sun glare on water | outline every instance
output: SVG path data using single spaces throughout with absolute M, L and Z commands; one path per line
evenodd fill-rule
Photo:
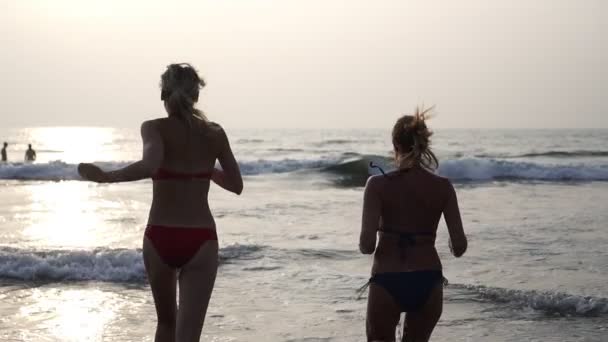
M 111 149 L 112 144 L 118 137 L 115 129 L 111 128 L 89 127 L 41 127 L 29 130 L 28 134 L 34 143 L 34 149 L 39 149 L 38 153 L 39 161 L 45 161 L 60 160 L 67 163 L 76 163 L 86 161 L 111 161 L 116 159 L 116 153 Z
M 100 229 L 104 227 L 102 218 L 93 206 L 94 202 L 92 198 L 95 194 L 94 188 L 90 188 L 85 182 L 62 182 L 42 184 L 32 188 L 29 215 L 31 221 L 29 225 L 23 232 L 32 242 L 52 247 L 88 248 L 98 246 Z
M 102 341 L 105 325 L 115 317 L 115 311 L 116 303 L 113 303 L 113 296 L 103 291 L 91 289 L 39 289 L 34 291 L 34 296 L 38 300 L 34 303 L 21 308 L 21 315 L 32 320 L 44 319 L 44 328 L 53 334 L 57 341 Z M 39 340 L 32 335 L 32 339 L 27 339 L 27 335 L 26 340 L 34 341 Z
M 15 211 L 16 218 L 23 226 L 22 234 L 28 244 L 45 248 L 75 249 L 94 248 L 116 238 L 109 233 L 114 226 L 106 221 L 105 208 L 119 209 L 122 204 L 112 199 L 103 196 L 108 186 L 79 181 L 38 181 L 32 177 L 32 183 L 21 189 L 26 190 L 27 204 Z M 22 130 L 15 139 L 25 143 L 30 143 L 37 152 L 38 159 L 28 170 L 34 174 L 38 173 L 45 177 L 54 177 L 72 179 L 76 174 L 76 165 L 80 162 L 121 162 L 136 159 L 135 148 L 139 148 L 139 144 L 130 143 L 133 139 L 128 131 L 122 132 L 118 129 L 112 128 L 82 127 L 40 127 Z M 17 155 L 20 151 L 11 150 L 11 156 Z M 55 165 L 58 160 L 61 164 Z

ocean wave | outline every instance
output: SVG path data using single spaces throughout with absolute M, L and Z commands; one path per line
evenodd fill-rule
M 35 251 L 18 249 L 6 247 L 0 247 L 0 278 L 28 281 L 96 281 L 134 283 L 144 282 L 146 278 L 141 249 L 108 249 L 102 248 L 89 251 L 58 250 L 44 251 Z M 221 264 L 231 263 L 237 260 L 248 260 L 256 258 L 255 254 L 262 250 L 265 246 L 234 244 L 221 248 L 219 254 Z
M 236 142 L 236 144 L 256 143 L 261 143 L 267 141 L 263 139 L 254 139 L 256 138 L 248 139 L 244 138 L 242 139 L 238 139 Z
M 49 181 L 72 180 L 80 180 L 81 178 L 78 174 L 76 164 L 71 164 L 60 161 L 53 161 L 46 163 L 12 163 L 0 164 L 0 179 L 15 180 L 38 180 Z M 116 169 L 126 166 L 128 162 L 102 162 L 96 164 L 105 169 Z
M 352 157 L 342 161 L 322 168 L 321 172 L 329 174 L 334 176 L 334 182 L 341 186 L 361 186 L 365 185 L 366 181 L 370 174 L 375 174 L 379 172 L 377 169 L 371 169 L 369 165 L 370 161 L 372 161 L 376 164 L 381 165 L 384 169 L 388 171 L 387 165 L 389 164 L 389 159 L 386 157 L 375 155 L 366 155 L 364 156 Z
M 289 250 L 284 254 L 292 255 L 295 259 L 299 260 L 303 259 L 319 259 L 342 260 L 348 260 L 358 256 L 360 252 L 353 250 L 324 249 L 318 249 L 300 248 L 302 249 Z
M 71 164 L 60 161 L 53 161 L 48 163 L 16 163 L 0 164 L 0 179 L 11 180 L 33 180 L 50 181 L 73 180 L 82 180 L 78 173 L 76 164 Z M 291 172 L 303 170 L 313 170 L 337 164 L 339 159 L 325 159 L 283 159 L 279 160 L 263 159 L 251 161 L 243 161 L 239 163 L 243 175 L 254 175 Z M 95 164 L 106 170 L 121 168 L 129 164 L 129 162 L 97 162 Z
M 584 317 L 605 315 L 608 314 L 608 298 L 575 295 L 561 292 L 507 289 L 477 285 L 451 284 L 450 287 L 463 289 L 472 292 L 483 300 L 499 303 L 503 303 L 518 308 L 529 308 L 552 315 L 569 316 L 584 316 Z
M 333 165 L 338 161 L 335 159 L 312 159 L 308 160 L 296 159 L 284 159 L 280 160 L 260 159 L 253 161 L 247 161 L 239 163 L 241 171 L 244 175 L 255 175 L 277 173 L 283 173 L 317 169 Z
M 273 152 L 288 152 L 292 153 L 296 152 L 304 152 L 307 150 L 300 148 L 269 148 L 268 151 Z
M 517 162 L 502 160 L 474 158 L 465 158 L 461 159 L 448 160 L 441 163 L 438 172 L 440 175 L 456 181 L 477 181 L 500 180 L 528 180 L 551 181 L 608 181 L 608 165 L 550 165 L 541 164 L 526 162 Z
M 80 179 L 75 165 L 66 163 L 59 161 L 55 161 L 47 163 L 9 163 L 0 165 L 0 179 L 27 180 L 71 180 Z
M 498 180 L 506 180 L 523 181 L 528 180 L 535 181 L 608 181 L 608 165 L 547 165 L 535 163 L 491 159 L 471 158 L 457 158 L 441 162 L 437 174 L 456 182 L 465 181 L 475 181 L 480 182 Z M 388 172 L 390 163 L 389 158 L 375 155 L 356 158 L 325 167 L 321 171 L 330 173 L 339 177 L 338 182 L 343 185 L 363 186 L 370 174 L 380 172 L 369 168 L 369 162 L 373 161 L 382 166 L 387 166 L 384 170 Z
M 564 158 L 593 157 L 608 157 L 608 151 L 596 150 L 580 150 L 570 151 L 552 150 L 554 151 L 534 152 L 519 154 L 512 155 L 506 154 L 502 155 L 498 154 L 482 154 L 476 155 L 476 157 L 483 158 L 532 158 L 541 157 Z
M 361 146 L 363 144 L 369 144 L 377 141 L 373 139 L 365 139 L 360 137 L 355 139 L 339 139 L 341 138 L 323 140 L 311 143 L 312 146 L 319 147 L 327 147 L 331 146 L 335 147 L 340 146 L 349 145 L 349 144 Z
M 480 182 L 498 180 L 579 181 L 608 181 L 608 165 L 571 164 L 567 165 L 555 165 L 500 159 L 470 158 L 456 158 L 442 161 L 437 173 L 454 181 L 473 181 Z M 239 162 L 243 175 L 257 175 L 303 171 L 321 172 L 326 175 L 330 175 L 338 184 L 346 186 L 363 186 L 370 174 L 377 174 L 381 171 L 369 167 L 370 160 L 384 167 L 384 171 L 389 171 L 391 162 L 389 157 L 377 155 L 359 155 L 355 153 L 345 153 L 331 158 L 305 159 L 283 159 L 279 160 L 263 159 Z M 50 181 L 69 180 L 80 180 L 76 164 L 70 164 L 59 161 L 55 161 L 47 163 L 12 163 L 0 165 L 0 179 L 25 180 L 46 180 Z M 124 167 L 128 162 L 101 162 L 96 164 L 105 169 L 114 169 Z
M 328 140 L 324 140 L 313 143 L 314 146 L 318 146 L 335 145 L 341 145 L 353 143 L 357 143 L 358 141 L 357 140 L 347 139 L 326 139 Z

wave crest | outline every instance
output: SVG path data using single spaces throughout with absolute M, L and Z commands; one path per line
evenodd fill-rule
M 516 155 L 484 154 L 477 155 L 477 157 L 484 158 L 532 158 L 541 157 L 564 158 L 594 157 L 608 157 L 608 151 L 594 150 L 578 150 L 572 151 L 552 150 L 554 151 L 537 152 L 533 152 L 521 154 Z
M 30 281 L 95 281 L 137 283 L 144 282 L 146 278 L 141 249 L 109 249 L 101 248 L 89 251 L 60 250 L 42 251 L 33 251 L 4 247 L 0 247 L 0 278 Z M 220 249 L 219 255 L 221 264 L 237 260 L 249 260 L 255 258 L 254 254 L 263 249 L 265 246 L 253 245 L 244 245 L 234 244 Z
M 454 181 L 528 180 L 551 181 L 608 181 L 608 165 L 571 164 L 565 165 L 555 165 L 499 159 L 473 158 L 458 158 L 442 161 L 437 173 Z M 265 160 L 245 161 L 239 164 L 244 175 L 257 175 L 303 171 L 320 172 L 326 175 L 331 175 L 338 184 L 349 186 L 363 186 L 370 174 L 376 174 L 380 171 L 369 169 L 369 162 L 373 161 L 382 166 L 390 165 L 390 159 L 384 156 L 374 155 L 360 155 L 352 153 L 345 153 L 336 158 Z M 51 181 L 66 180 L 80 180 L 76 164 L 69 164 L 59 161 L 36 164 L 21 163 L 0 165 L 0 179 L 21 180 L 47 180 Z M 128 162 L 102 162 L 97 164 L 104 169 L 114 169 L 124 167 Z M 384 171 L 389 171 L 387 166 Z
M 547 165 L 525 162 L 516 162 L 501 160 L 473 158 L 464 158 L 462 159 L 448 160 L 441 163 L 438 172 L 439 174 L 452 180 L 484 181 L 493 180 L 531 180 L 554 181 L 608 181 L 608 166 L 604 165 L 595 166 L 585 165 Z
M 598 316 L 608 314 L 608 298 L 574 295 L 561 292 L 507 289 L 477 285 L 454 284 L 449 287 L 465 289 L 472 292 L 483 299 L 494 302 L 507 304 L 519 308 L 529 308 L 549 314 L 567 316 Z

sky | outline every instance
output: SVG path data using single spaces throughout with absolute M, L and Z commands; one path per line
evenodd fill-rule
M 436 114 L 430 125 L 437 128 L 608 128 L 608 26 L 605 16 L 608 11 L 607 0 L 377 0 L 220 0 L 164 1 L 142 0 L 0 0 L 0 125 L 7 127 L 40 126 L 97 126 L 136 127 L 141 121 L 166 115 L 160 100 L 159 78 L 168 63 L 191 62 L 207 82 L 198 105 L 211 120 L 232 128 L 390 128 L 399 115 L 411 113 L 417 105 L 436 105 Z

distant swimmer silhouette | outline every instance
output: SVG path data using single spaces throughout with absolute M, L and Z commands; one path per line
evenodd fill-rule
M 395 332 L 401 312 L 406 312 L 403 341 L 428 341 L 434 328 L 442 313 L 443 291 L 444 281 L 441 262 L 435 246 L 436 232 L 442 213 L 447 224 L 452 252 L 456 257 L 462 256 L 467 249 L 467 240 L 463 229 L 455 191 L 449 180 L 434 174 L 439 163 L 430 148 L 430 137 L 432 133 L 425 124 L 428 111 L 417 110 L 414 115 L 406 115 L 398 119 L 393 128 L 392 139 L 397 170 L 385 173 L 380 167 L 381 174 L 369 177 L 364 193 L 361 234 L 359 244 L 361 253 L 374 254 L 374 258 L 369 286 L 367 314 L 367 341 L 395 341 Z M 378 167 L 374 164 L 369 164 L 373 169 Z
M 3 147 L 1 151 L 1 161 L 6 162 L 7 160 L 7 153 L 6 149 L 8 145 L 7 142 L 4 142 Z
M 24 160 L 27 161 L 35 161 L 36 159 L 36 154 L 35 150 L 32 149 L 32 145 L 30 144 L 28 144 L 28 149 L 26 150 Z

